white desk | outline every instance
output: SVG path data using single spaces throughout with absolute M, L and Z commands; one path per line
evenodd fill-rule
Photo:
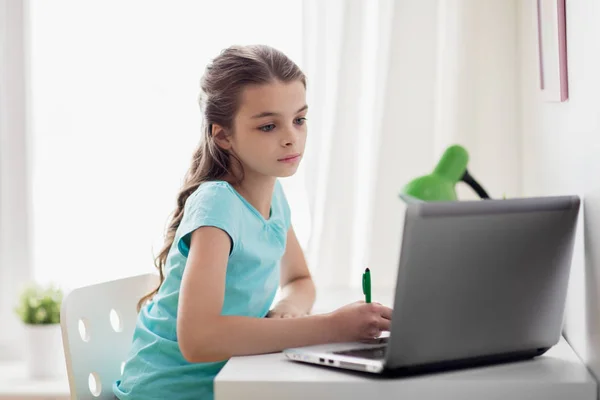
M 596 382 L 565 340 L 561 339 L 558 345 L 534 360 L 404 378 L 385 379 L 293 362 L 286 359 L 281 353 L 244 357 L 235 357 L 228 362 L 215 380 L 215 400 L 244 399 L 248 400 L 259 399 L 338 399 L 352 400 L 391 399 L 414 400 L 445 399 L 493 399 L 596 400 L 597 386 Z M 329 310 L 356 298 L 358 294 L 339 291 L 317 300 L 316 310 Z M 389 293 L 373 299 L 389 306 Z

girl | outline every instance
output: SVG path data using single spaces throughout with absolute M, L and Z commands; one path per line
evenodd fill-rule
M 296 172 L 304 150 L 306 135 L 306 79 L 298 67 L 281 52 L 266 46 L 247 46 L 226 48 L 207 68 L 201 83 L 201 107 L 204 119 L 203 140 L 194 155 L 166 235 L 165 245 L 155 261 L 161 277 L 159 287 L 141 300 L 132 346 L 121 378 L 112 387 L 118 399 L 212 399 L 214 378 L 230 357 L 280 351 L 286 348 L 332 342 L 352 341 L 376 337 L 390 328 L 391 309 L 375 303 L 356 302 L 324 315 L 309 315 L 315 296 L 315 289 L 302 251 L 290 222 L 290 211 L 278 178 L 290 176 Z M 269 311 L 279 284 L 282 289 L 282 299 Z

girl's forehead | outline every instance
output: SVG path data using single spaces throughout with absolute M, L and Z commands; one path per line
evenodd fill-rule
M 295 81 L 286 83 L 276 81 L 268 84 L 252 85 L 246 86 L 241 94 L 239 113 L 242 116 L 252 117 L 264 113 L 291 114 L 295 113 L 306 104 L 306 92 L 303 84 L 299 81 Z

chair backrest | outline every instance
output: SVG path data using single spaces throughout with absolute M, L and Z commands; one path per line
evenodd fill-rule
M 114 399 L 111 384 L 121 376 L 123 361 L 130 347 L 137 318 L 136 305 L 140 298 L 155 288 L 158 282 L 158 276 L 153 274 L 145 274 L 74 289 L 66 295 L 62 304 L 60 321 L 70 390 L 72 399 Z

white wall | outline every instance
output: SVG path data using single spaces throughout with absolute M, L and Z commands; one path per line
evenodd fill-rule
M 578 194 L 584 199 L 572 269 L 565 323 L 565 336 L 575 350 L 591 369 L 596 378 L 600 378 L 600 145 L 600 3 L 596 0 L 567 0 L 567 39 L 569 86 L 569 101 L 564 103 L 548 103 L 541 100 L 538 88 L 538 80 L 535 14 L 535 0 L 524 0 L 519 3 L 519 36 L 521 67 L 521 127 L 523 135 L 523 191 L 526 196 L 564 194 Z
M 517 17 L 517 0 L 440 0 L 438 9 L 437 38 L 437 66 L 435 95 L 434 132 L 436 147 L 436 161 L 449 144 L 459 143 L 464 146 L 470 154 L 469 171 L 486 189 L 492 198 L 498 198 L 505 194 L 509 197 L 519 196 L 521 192 L 521 140 L 518 117 L 518 85 Z M 464 185 L 458 193 L 461 199 L 478 197 Z

